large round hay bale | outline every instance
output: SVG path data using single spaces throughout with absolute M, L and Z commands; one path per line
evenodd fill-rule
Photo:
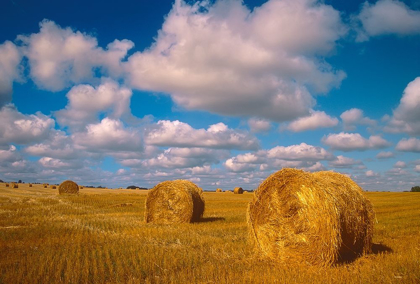
M 310 173 L 295 169 L 284 169 L 271 175 L 264 181 L 260 185 L 254 194 L 253 200 L 249 204 L 247 214 L 247 220 L 251 236 L 257 248 L 265 255 L 276 260 L 288 262 L 304 262 L 317 265 L 327 266 L 340 261 L 348 260 L 371 250 L 374 214 L 370 201 L 364 197 L 362 189 L 348 177 L 337 173 L 329 172 Z
M 58 190 L 59 190 L 59 194 L 78 194 L 79 192 L 79 186 L 74 182 L 70 180 L 66 180 L 60 184 Z
M 145 222 L 150 223 L 172 224 L 179 223 L 186 223 L 198 221 L 202 216 L 204 212 L 205 204 L 202 190 L 196 185 L 193 182 L 185 180 L 176 180 L 172 181 L 165 181 L 158 184 L 149 191 L 146 202 Z
M 223 190 L 219 188 L 218 189 L 217 187 L 216 192 L 223 192 Z
M 240 187 L 235 187 L 233 192 L 235 193 L 233 194 L 243 194 L 244 190 Z
M 18 184 L 14 182 L 11 183 L 11 188 L 18 188 Z

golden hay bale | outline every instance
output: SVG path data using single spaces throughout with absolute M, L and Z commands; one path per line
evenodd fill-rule
M 14 182 L 12 182 L 11 185 L 12 188 L 18 188 L 18 184 Z
M 198 221 L 204 212 L 205 204 L 202 190 L 196 185 L 193 182 L 185 180 L 176 180 L 172 181 L 165 181 L 158 184 L 152 189 L 149 192 L 146 201 L 145 221 L 148 223 L 172 224 L 177 223 L 188 223 Z
M 231 193 L 233 191 L 229 190 L 226 190 L 225 193 Z
M 29 187 L 33 187 L 33 185 L 31 184 L 29 184 Z
M 216 192 L 223 192 L 223 190 L 219 188 L 218 189 L 217 187 Z
M 7 183 L 4 185 L 7 187 L 9 187 L 9 184 Z
M 56 185 L 51 185 L 50 188 L 55 189 L 56 189 Z
M 58 190 L 59 190 L 59 194 L 78 194 L 79 192 L 79 186 L 74 182 L 70 180 L 66 180 L 60 184 Z
M 371 202 L 364 197 L 362 189 L 348 177 L 337 173 L 327 172 L 310 173 L 295 169 L 284 169 L 271 175 L 264 181 L 260 185 L 254 194 L 253 200 L 248 204 L 247 219 L 249 230 L 257 248 L 265 255 L 275 260 L 291 262 L 305 262 L 317 265 L 327 266 L 340 261 L 348 260 L 371 250 L 374 214 Z
M 79 189 L 83 189 L 84 187 L 83 186 L 79 186 Z
M 233 194 L 243 194 L 244 190 L 240 187 L 235 187 L 233 192 L 235 193 Z
M 46 188 L 47 188 L 49 184 L 47 183 L 43 183 L 43 187 Z

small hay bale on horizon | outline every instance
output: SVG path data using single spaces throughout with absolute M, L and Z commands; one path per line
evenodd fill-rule
M 59 186 L 58 191 L 59 189 L 59 194 L 78 194 L 79 192 L 79 186 L 74 182 L 70 180 L 65 180 L 67 181 L 63 181 Z
M 307 173 L 301 170 L 286 168 L 271 175 L 259 185 L 253 196 L 253 200 L 249 203 L 247 213 L 247 221 L 250 234 L 257 249 L 264 255 L 274 260 L 286 263 L 306 262 L 315 265 L 328 266 L 338 262 L 353 259 L 360 255 L 371 251 L 373 230 L 374 212 L 371 203 L 363 194 L 363 190 L 347 176 L 332 172 Z
M 235 193 L 233 194 L 243 194 L 244 190 L 240 187 L 235 187 L 233 192 Z
M 9 183 L 6 183 L 5 186 L 8 187 L 9 187 Z
M 51 185 L 50 188 L 52 189 L 56 189 L 56 185 Z
M 29 187 L 33 187 L 34 186 L 30 183 L 29 182 Z
M 18 183 L 12 182 L 11 184 L 11 188 L 18 188 L 18 186 L 19 188 Z
M 196 222 L 202 217 L 205 207 L 205 203 L 202 189 L 200 188 L 192 182 L 187 180 L 175 180 L 173 181 L 165 181 L 158 184 L 149 191 L 147 197 L 145 207 L 145 219 L 146 223 L 172 224 Z
M 83 189 L 84 187 L 83 186 L 79 186 L 79 189 Z
M 220 188 L 218 188 L 217 187 L 216 192 L 222 192 L 224 191 Z

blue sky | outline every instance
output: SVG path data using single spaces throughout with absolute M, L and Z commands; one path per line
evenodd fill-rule
M 0 16 L 0 179 L 58 183 L 65 179 L 72 179 L 82 184 L 121 187 L 132 185 L 151 187 L 160 181 L 179 178 L 190 179 L 206 190 L 229 189 L 238 186 L 251 190 L 270 174 L 284 167 L 301 168 L 308 171 L 333 170 L 349 175 L 366 190 L 408 190 L 420 182 L 420 1 L 316 1 L 312 0 L 226 1 L 94 1 L 37 1 L 6 0 Z

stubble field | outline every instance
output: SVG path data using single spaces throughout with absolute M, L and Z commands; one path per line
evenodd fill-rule
M 259 256 L 248 241 L 246 218 L 246 208 L 253 194 L 235 195 L 231 193 L 204 192 L 206 204 L 204 218 L 198 223 L 167 226 L 144 223 L 144 207 L 147 191 L 136 190 L 82 189 L 79 195 L 58 195 L 58 190 L 35 185 L 30 189 L 27 184 L 19 185 L 18 189 L 7 188 L 3 182 L 0 186 L 0 283 L 420 283 L 420 193 L 365 193 L 374 205 L 377 221 L 375 225 L 373 253 L 359 258 L 354 261 L 327 268 L 309 266 L 303 263 L 299 265 L 275 264 Z

